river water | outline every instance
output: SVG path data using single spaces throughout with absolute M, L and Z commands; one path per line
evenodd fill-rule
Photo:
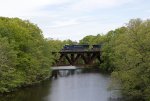
M 64 76 L 45 81 L 37 85 L 30 87 L 18 90 L 18 91 L 11 93 L 6 96 L 2 96 L 0 97 L 0 101 L 118 101 L 118 98 L 121 96 L 117 93 L 113 93 L 115 92 L 108 90 L 108 88 L 110 84 L 110 76 L 105 74 L 97 73 L 79 73 L 79 70 L 78 72 L 72 75 L 66 76 Z

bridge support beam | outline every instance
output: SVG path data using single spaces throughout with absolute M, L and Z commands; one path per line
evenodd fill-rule
M 72 65 L 73 61 L 71 60 L 67 54 L 65 54 L 65 56 L 69 63 Z
M 78 52 L 80 51 L 72 52 L 68 51 L 64 52 L 58 52 L 60 53 L 60 57 L 57 63 L 58 66 L 63 59 L 69 61 L 67 62 L 71 65 L 76 65 L 78 61 L 79 61 L 83 60 L 84 64 L 91 64 L 97 59 L 101 64 L 101 57 L 100 59 L 101 54 L 100 51 L 86 51 Z
M 74 65 L 75 61 L 75 56 L 74 58 L 75 54 L 71 54 L 71 64 Z

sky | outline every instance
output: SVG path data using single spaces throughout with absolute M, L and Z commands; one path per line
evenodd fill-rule
M 113 30 L 122 26 L 124 26 L 128 23 L 130 19 L 140 18 L 143 20 L 149 19 L 150 15 L 150 0 L 0 0 L 0 16 L 7 17 L 16 17 L 20 18 L 24 20 L 28 20 L 33 23 L 39 26 L 39 27 L 43 32 L 44 37 L 46 38 L 50 38 L 62 40 L 70 39 L 75 41 L 79 41 L 80 40 L 84 37 L 88 35 L 106 34 L 108 31 Z

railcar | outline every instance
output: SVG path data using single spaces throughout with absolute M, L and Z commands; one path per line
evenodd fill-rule
M 94 49 L 95 48 L 101 48 L 101 45 L 92 45 Z
M 101 49 L 101 45 L 92 45 L 92 50 L 100 50 Z

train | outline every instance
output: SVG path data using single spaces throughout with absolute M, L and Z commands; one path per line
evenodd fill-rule
M 73 50 L 71 51 L 76 50 L 85 50 L 89 49 L 89 45 L 65 45 L 62 50 L 64 51 L 71 50 L 69 51 Z
M 101 46 L 102 45 L 92 45 L 92 48 L 90 48 L 90 45 L 65 45 L 62 50 L 63 51 L 84 51 L 88 50 L 86 51 L 91 50 L 100 50 Z

